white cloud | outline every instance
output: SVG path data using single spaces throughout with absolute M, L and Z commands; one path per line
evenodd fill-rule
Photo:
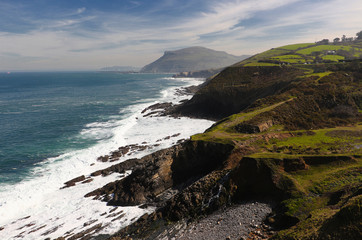
M 223 3 L 216 3 L 216 5 L 210 7 L 209 12 L 204 12 L 198 17 L 188 20 L 183 24 L 177 27 L 181 29 L 186 29 L 192 33 L 190 34 L 196 34 L 200 35 L 204 34 L 208 34 L 221 31 L 231 31 L 234 26 L 240 23 L 241 20 L 247 19 L 259 12 L 274 9 L 284 5 L 299 1 L 299 0 L 256 0 L 238 1 L 240 0 Z
M 86 10 L 86 8 L 84 7 L 80 8 L 77 9 L 77 14 L 81 14 L 85 12 Z
M 112 14 L 94 11 L 90 12 L 84 8 L 77 9 L 77 13 L 82 15 L 74 17 L 66 16 L 61 20 L 56 20 L 40 24 L 41 27 L 26 34 L 0 33 L 0 45 L 4 51 L 20 55 L 17 57 L 4 54 L 0 59 L 0 65 L 4 70 L 17 68 L 44 69 L 56 66 L 62 69 L 73 68 L 86 69 L 97 68 L 109 65 L 131 65 L 142 66 L 154 60 L 161 55 L 163 51 L 196 45 L 208 47 L 238 55 L 256 53 L 274 47 L 290 43 L 303 42 L 311 42 L 325 38 L 331 38 L 345 34 L 351 37 L 362 28 L 362 5 L 359 0 L 349 0 L 348 5 L 342 0 L 323 1 L 281 0 L 256 0 L 238 1 L 232 1 L 214 2 L 201 13 L 186 14 L 176 20 L 160 22 L 150 19 L 148 15 Z M 270 15 L 268 20 L 254 26 L 243 25 L 245 20 L 265 15 Z M 95 29 L 88 29 L 83 26 L 89 22 L 99 26 Z M 21 66 L 21 56 L 27 56 L 27 63 Z M 280 12 L 284 7 L 295 6 L 299 8 L 288 8 L 289 11 Z M 31 62 L 32 57 L 39 58 Z

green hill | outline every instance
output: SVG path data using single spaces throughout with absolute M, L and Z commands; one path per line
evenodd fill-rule
M 331 63 L 346 60 L 358 59 L 362 58 L 362 41 L 353 41 L 351 42 L 340 42 L 328 44 L 308 43 L 297 44 L 289 45 L 271 49 L 267 51 L 254 56 L 235 65 L 248 66 L 275 66 L 281 64 L 302 64 L 325 63 Z
M 225 53 L 227 52 L 217 51 L 213 50 L 202 47 L 191 47 L 173 51 L 166 51 L 162 57 L 155 61 L 145 66 L 141 70 L 141 72 L 150 73 L 171 73 L 186 72 L 203 70 L 210 69 L 216 69 L 228 66 L 244 59 L 249 56 L 236 56 Z
M 229 193 L 236 202 L 252 196 L 267 196 L 278 200 L 279 204 L 270 223 L 279 231 L 272 239 L 361 239 L 361 208 L 362 134 L 362 40 L 353 42 L 332 44 L 305 44 L 289 45 L 272 49 L 228 67 L 197 92 L 192 99 L 181 106 L 177 111 L 187 115 L 217 119 L 221 119 L 204 133 L 193 136 L 191 141 L 200 142 L 210 142 L 235 146 L 233 153 L 222 165 L 231 169 L 229 180 Z
M 346 66 L 343 62 L 348 62 L 362 58 L 362 41 L 354 41 L 352 42 L 325 45 L 308 43 L 302 44 L 289 45 L 272 49 L 256 55 L 237 63 L 227 68 L 215 77 L 206 85 L 196 93 L 192 99 L 178 108 L 178 112 L 186 115 L 214 119 L 219 119 L 246 109 L 251 104 L 258 99 L 279 93 L 293 84 L 307 77 L 316 77 L 320 78 Z
M 173 195 L 152 214 L 144 216 L 134 224 L 120 231 L 114 239 L 159 239 L 166 234 L 171 234 L 181 227 L 179 220 L 186 222 L 194 221 L 218 209 L 247 200 L 273 199 L 275 206 L 265 222 L 269 227 L 261 226 L 250 232 L 248 239 L 281 239 L 285 240 L 361 239 L 362 233 L 361 211 L 362 187 L 362 69 L 360 41 L 330 45 L 306 44 L 290 45 L 273 49 L 254 56 L 225 69 L 201 88 L 192 99 L 173 111 L 177 114 L 217 119 L 216 123 L 203 133 L 192 136 L 190 140 L 152 158 L 152 161 L 160 161 L 129 175 L 130 180 L 111 188 L 118 199 L 157 198 L 160 194 L 160 189 L 174 188 L 180 192 Z M 128 190 L 131 181 L 136 181 L 142 191 Z M 145 191 L 154 185 L 155 190 Z M 144 180 L 139 177 L 148 173 Z M 132 202 L 136 205 L 145 202 Z

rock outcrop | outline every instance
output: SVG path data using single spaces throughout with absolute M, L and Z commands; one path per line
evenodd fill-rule
M 110 171 L 124 171 L 125 167 L 132 169 L 131 175 L 119 181 L 108 184 L 101 188 L 86 194 L 86 197 L 100 198 L 112 205 L 123 205 L 121 206 L 136 205 L 164 200 L 160 195 L 168 189 L 173 188 L 177 190 L 183 189 L 192 182 L 217 168 L 221 168 L 232 150 L 234 146 L 214 143 L 185 141 L 185 143 L 166 149 L 155 152 L 140 159 L 134 159 L 121 163 L 99 172 L 103 174 Z
M 360 174 L 361 170 L 360 107 L 361 96 L 360 85 L 362 76 L 360 67 L 347 65 L 340 67 L 330 65 L 325 67 L 333 71 L 322 77 L 305 75 L 304 70 L 292 67 L 230 67 L 208 82 L 196 93 L 192 100 L 183 104 L 174 112 L 194 116 L 218 119 L 231 113 L 236 113 L 217 122 L 204 133 L 195 135 L 187 142 L 167 150 L 169 155 L 158 153 L 152 157 L 155 161 L 145 158 L 142 164 L 148 161 L 153 164 L 141 166 L 139 172 L 129 176 L 129 182 L 124 181 L 116 184 L 120 190 L 109 191 L 119 197 L 113 204 L 126 204 L 157 203 L 158 208 L 155 213 L 145 216 L 135 223 L 116 234 L 119 239 L 129 236 L 135 239 L 155 239 L 180 227 L 180 221 L 192 221 L 230 203 L 237 203 L 246 199 L 272 199 L 277 203 L 266 222 L 272 228 L 275 239 L 340 239 L 344 231 L 349 231 L 348 238 L 359 239 L 361 232 L 355 227 L 361 225 L 358 221 L 361 190 Z M 141 173 L 145 173 L 146 179 L 141 178 Z M 257 231 L 249 235 L 254 237 Z

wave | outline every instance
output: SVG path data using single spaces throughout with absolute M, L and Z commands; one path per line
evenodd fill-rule
M 88 148 L 71 151 L 56 157 L 47 159 L 36 166 L 28 177 L 16 185 L 5 185 L 0 188 L 0 239 L 15 239 L 19 238 L 28 239 L 56 238 L 60 236 L 72 235 L 101 224 L 99 234 L 112 234 L 121 228 L 128 225 L 146 212 L 152 212 L 153 208 L 143 209 L 136 207 L 120 207 L 116 208 L 109 206 L 104 202 L 82 197 L 87 193 L 106 184 L 124 178 L 124 174 L 114 173 L 105 177 L 89 177 L 92 172 L 105 168 L 115 163 L 97 161 L 98 157 L 108 154 L 122 146 L 133 144 L 146 144 L 153 147 L 147 148 L 143 151 L 132 152 L 123 157 L 118 161 L 123 161 L 130 158 L 138 158 L 155 151 L 171 146 L 181 139 L 187 138 L 191 135 L 203 131 L 210 126 L 213 122 L 206 120 L 201 120 L 186 118 L 156 117 L 144 117 L 141 111 L 150 105 L 161 102 L 172 102 L 176 103 L 192 96 L 180 96 L 177 92 L 177 87 L 172 87 L 162 91 L 160 99 L 143 99 L 121 110 L 120 116 L 111 116 L 108 121 L 90 123 L 85 125 L 78 137 L 86 139 L 96 139 L 98 143 Z M 86 183 L 78 183 L 72 187 L 61 189 L 66 181 L 82 175 L 90 181 Z M 177 79 L 171 78 L 170 81 L 182 81 L 184 87 L 199 84 L 202 79 Z

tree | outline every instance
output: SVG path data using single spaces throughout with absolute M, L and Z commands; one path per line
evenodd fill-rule
M 324 39 L 315 43 L 318 43 L 316 44 L 328 45 L 329 44 L 329 40 L 328 39 Z
M 339 39 L 338 37 L 333 40 L 334 43 L 338 43 L 340 41 L 340 37 Z
M 358 41 L 359 40 L 362 39 L 362 31 L 361 31 L 356 34 L 357 36 Z

